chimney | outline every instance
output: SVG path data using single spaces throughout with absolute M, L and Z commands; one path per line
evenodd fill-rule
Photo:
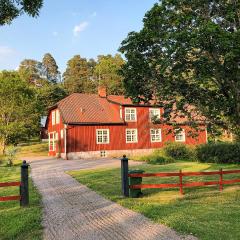
M 99 86 L 98 89 L 98 93 L 99 97 L 106 98 L 107 97 L 107 93 L 106 88 L 105 86 Z

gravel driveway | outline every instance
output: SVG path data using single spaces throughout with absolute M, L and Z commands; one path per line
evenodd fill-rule
M 46 159 L 36 160 L 32 161 L 29 159 L 31 163 L 32 170 L 31 174 L 34 182 L 41 194 L 44 208 L 43 224 L 44 228 L 44 240 L 51 240 L 118 240 L 122 239 L 131 240 L 156 240 L 197 239 L 191 236 L 181 236 L 171 229 L 163 225 L 155 224 L 141 214 L 132 211 L 102 197 L 85 186 L 79 183 L 63 171 L 78 169 L 86 169 L 104 167 L 120 167 L 120 161 L 115 159 L 81 160 L 72 160 Z M 129 164 L 138 164 L 134 163 Z

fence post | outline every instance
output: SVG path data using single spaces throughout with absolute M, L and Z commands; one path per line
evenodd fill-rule
M 183 179 L 181 178 L 183 178 L 182 174 L 182 170 L 179 170 L 179 178 L 180 190 L 180 194 L 183 195 L 184 194 L 183 189 Z
M 128 173 L 128 159 L 125 154 L 124 156 L 123 154 L 123 158 L 121 158 L 121 173 L 122 189 L 122 193 L 124 197 L 129 197 L 129 190 Z
M 221 167 L 220 169 L 220 175 L 219 186 L 219 190 L 222 191 L 223 189 L 223 171 Z
M 20 195 L 20 206 L 23 207 L 28 206 L 29 204 L 29 195 L 28 178 L 28 170 L 29 164 L 26 163 L 26 160 L 24 160 L 21 166 L 21 178 Z

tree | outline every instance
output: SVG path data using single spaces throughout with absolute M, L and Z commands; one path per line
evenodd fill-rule
M 42 61 L 43 72 L 44 72 L 46 77 L 50 83 L 56 84 L 59 78 L 60 72 L 58 71 L 58 67 L 56 62 L 52 55 L 50 53 L 46 53 L 43 58 Z
M 41 116 L 46 116 L 49 108 L 53 106 L 59 101 L 63 99 L 63 98 L 67 96 L 67 94 L 63 87 L 60 83 L 56 84 L 47 84 L 45 85 L 41 88 L 37 89 L 37 99 L 40 110 Z
M 89 68 L 89 64 L 86 58 L 81 58 L 81 56 L 80 55 L 76 55 L 71 59 L 69 60 L 67 64 L 67 68 L 63 75 L 63 80 L 64 86 L 68 93 L 71 94 L 69 93 L 79 92 L 90 93 L 95 91 L 94 81 L 91 81 L 90 76 L 91 76 L 91 72 Z
M 37 17 L 39 15 L 39 11 L 43 4 L 43 0 L 30 0 L 32 1 L 26 0 L 21 0 L 23 1 L 15 0 L 0 0 L 0 25 L 10 24 L 12 21 L 12 20 L 21 15 L 26 12 L 29 16 L 33 17 Z
M 144 100 L 147 101 L 156 95 L 161 103 L 168 99 L 168 108 L 172 109 L 174 105 L 189 116 L 186 109 L 190 104 L 195 106 L 195 110 L 206 116 L 208 123 L 230 129 L 240 137 L 240 1 L 188 0 L 162 0 L 151 9 L 145 16 L 143 29 L 138 32 L 131 32 L 128 36 L 122 43 L 120 51 L 125 54 L 127 61 L 122 70 L 125 86 L 129 95 L 135 99 L 140 100 L 140 95 L 144 96 Z
M 98 77 L 99 85 L 102 85 L 107 86 L 108 94 L 116 94 L 116 95 L 125 93 L 124 92 L 123 83 L 123 79 L 121 75 L 120 76 L 119 71 L 124 63 L 124 61 L 119 53 L 114 56 L 110 55 L 106 55 L 106 56 L 102 55 L 98 56 L 98 59 L 97 64 L 94 71 L 96 76 Z
M 43 76 L 44 75 L 43 70 L 42 63 L 32 59 L 26 59 L 21 62 L 18 70 L 20 77 L 26 81 L 30 84 L 37 87 L 41 87 L 46 81 L 44 81 Z
M 36 103 L 35 94 L 33 88 L 30 88 L 26 82 L 21 79 L 18 73 L 13 71 L 12 72 L 4 71 L 0 73 L 0 133 L 0 145 L 2 148 L 2 153 L 4 153 L 6 145 L 10 143 L 17 144 L 21 139 L 28 138 L 36 134 L 39 130 L 39 115 L 38 106 Z

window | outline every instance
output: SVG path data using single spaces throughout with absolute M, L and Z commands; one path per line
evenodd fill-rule
M 151 142 L 161 142 L 162 140 L 161 133 L 161 129 L 150 129 L 150 132 Z
M 109 129 L 98 129 L 96 130 L 97 144 L 108 144 L 109 142 Z
M 120 106 L 120 117 L 122 120 L 122 108 Z
M 54 140 L 55 133 L 49 133 L 49 151 L 55 151 L 55 138 Z
M 125 121 L 136 121 L 137 119 L 136 112 L 136 108 L 125 108 Z
M 175 135 L 175 141 L 178 142 L 184 142 L 185 140 L 185 131 L 183 130 L 179 131 L 177 131 Z
M 55 111 L 52 111 L 52 125 L 55 125 Z
M 56 111 L 56 124 L 59 124 L 60 122 L 60 114 L 58 108 Z
M 149 111 L 149 117 L 151 123 L 152 121 L 153 120 L 160 120 L 160 109 L 156 108 L 150 108 Z
M 62 140 L 64 137 L 64 130 L 62 129 L 60 133 L 61 137 Z
M 126 143 L 134 143 L 138 142 L 137 129 L 126 129 Z

